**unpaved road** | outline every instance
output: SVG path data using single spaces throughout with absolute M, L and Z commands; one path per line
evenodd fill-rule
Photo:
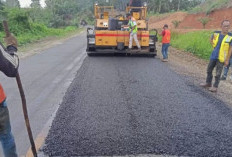
M 231 107 L 221 101 L 205 90 L 197 86 L 193 83 L 192 78 L 181 74 L 177 74 L 169 64 L 163 63 L 158 59 L 131 57 L 109 57 L 102 56 L 98 57 L 87 57 L 68 90 L 54 120 L 45 144 L 43 148 L 44 153 L 49 156 L 115 156 L 146 154 L 186 156 L 232 156 L 232 112 Z
M 66 41 L 62 41 L 56 42 L 55 47 L 47 49 L 40 53 L 39 49 L 44 49 L 44 47 L 38 48 L 37 52 L 38 54 L 28 57 L 24 58 L 20 60 L 20 68 L 19 70 L 27 99 L 28 109 L 32 130 L 35 139 L 39 139 L 37 137 L 40 133 L 40 139 L 36 142 L 42 142 L 46 135 L 46 132 L 40 132 L 46 130 L 47 124 L 52 115 L 57 109 L 68 87 L 74 78 L 77 71 L 80 67 L 83 61 L 86 56 L 85 51 L 85 42 L 79 42 L 85 39 L 85 34 L 83 33 L 78 36 Z M 0 81 L 6 91 L 13 133 L 15 137 L 18 152 L 19 156 L 25 155 L 30 147 L 22 111 L 21 102 L 15 79 L 10 79 L 5 77 L 1 72 Z M 0 156 L 4 156 L 0 152 L 0 155 Z M 53 43 L 50 40 L 49 43 Z

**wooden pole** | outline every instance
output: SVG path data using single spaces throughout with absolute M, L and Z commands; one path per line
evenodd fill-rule
M 34 156 L 35 157 L 37 157 L 37 154 L 35 145 L 31 129 L 29 120 L 27 108 L 26 99 L 23 88 L 20 77 L 19 73 L 17 71 L 16 78 L 17 83 L 21 98 L 22 102 L 22 106 L 24 115 L 25 122 L 28 134 L 31 145 L 32 152 Z M 6 33 L 6 37 L 9 37 L 10 35 L 10 33 L 7 21 L 3 21 L 3 25 L 5 33 Z

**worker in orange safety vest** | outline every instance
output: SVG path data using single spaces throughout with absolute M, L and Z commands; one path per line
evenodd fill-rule
M 163 57 L 162 61 L 164 62 L 168 62 L 168 49 L 170 45 L 171 35 L 171 33 L 169 29 L 168 30 L 168 26 L 166 23 L 163 28 L 163 30 L 161 34 L 162 36 L 162 52 L 161 50 Z

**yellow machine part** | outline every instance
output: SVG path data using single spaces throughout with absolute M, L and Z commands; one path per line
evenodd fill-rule
M 95 33 L 95 39 L 96 37 L 95 41 L 96 46 L 117 46 L 117 31 L 116 31 L 101 30 L 97 31 Z
M 124 20 L 124 18 L 125 17 L 121 16 L 120 15 L 119 20 Z
M 149 31 L 141 31 L 141 46 L 148 47 L 149 45 Z
M 137 25 L 138 29 L 147 29 L 147 22 L 144 20 L 137 20 Z
M 118 31 L 100 30 L 96 30 L 95 33 L 95 45 L 98 46 L 104 47 L 104 46 L 108 47 L 109 46 L 117 46 L 117 43 L 124 43 L 125 46 L 129 46 L 129 37 L 130 39 L 129 32 L 127 31 Z M 137 35 L 141 46 L 144 47 L 148 47 L 149 45 L 149 31 L 138 31 Z M 136 46 L 136 44 L 133 40 L 133 46 Z
M 104 12 L 104 17 L 102 18 L 107 19 L 109 18 L 109 13 L 108 12 Z
M 96 26 L 94 27 L 103 28 L 108 28 L 108 19 L 96 19 Z
M 138 31 L 137 36 L 139 42 L 141 47 L 149 47 L 149 31 Z M 124 41 L 125 39 L 125 41 L 124 45 L 127 46 L 129 46 L 129 32 L 125 32 L 126 35 Z M 134 40 L 133 41 L 133 46 L 136 46 L 136 44 Z

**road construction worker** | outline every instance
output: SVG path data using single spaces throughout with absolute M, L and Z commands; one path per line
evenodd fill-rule
M 206 82 L 201 84 L 202 87 L 209 87 L 209 91 L 213 92 L 217 92 L 218 87 L 219 85 L 220 79 L 224 64 L 227 66 L 229 61 L 231 51 L 230 47 L 232 46 L 232 37 L 230 33 L 229 34 L 230 25 L 230 21 L 226 20 L 224 20 L 223 22 L 222 20 L 221 27 L 222 31 L 215 31 L 212 35 L 210 40 L 213 47 L 214 48 L 210 58 L 210 61 L 208 65 L 207 71 L 207 75 Z M 215 82 L 212 87 L 212 85 L 213 73 L 212 75 L 213 70 L 216 66 L 216 71 Z
M 168 49 L 170 45 L 171 35 L 171 33 L 169 29 L 168 30 L 168 26 L 166 23 L 163 27 L 163 30 L 161 34 L 162 36 L 162 53 L 163 57 L 162 61 L 164 62 L 168 62 Z
M 17 157 L 15 141 L 11 131 L 11 127 L 10 123 L 9 112 L 7 106 L 6 98 L 6 94 L 5 94 L 1 84 L 0 85 L 0 140 L 2 144 L 3 150 L 5 157 Z M 15 77 L 17 73 L 18 65 L 19 65 L 18 58 L 15 54 L 17 51 L 17 41 L 11 34 L 10 36 L 5 38 L 5 42 L 7 43 L 7 48 L 5 48 L 0 42 L 0 71 L 2 71 L 6 76 L 11 77 Z
M 129 45 L 129 49 L 132 49 L 133 39 L 134 39 L 137 46 L 140 51 L 141 49 L 141 47 L 138 40 L 137 35 L 137 31 L 138 31 L 136 19 L 132 17 L 130 13 L 128 13 L 127 15 L 127 19 L 130 21 L 128 23 L 130 35 Z

